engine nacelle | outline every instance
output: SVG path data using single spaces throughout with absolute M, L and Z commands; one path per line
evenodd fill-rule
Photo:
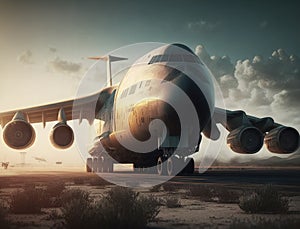
M 73 144 L 74 138 L 74 134 L 72 129 L 70 126 L 63 122 L 58 122 L 53 128 L 50 134 L 50 140 L 53 146 L 59 149 L 64 149 L 68 148 Z
M 230 132 L 228 136 L 227 137 L 227 142 L 232 150 L 238 153 L 252 154 L 257 152 L 262 148 L 263 144 L 263 135 L 261 131 L 255 127 L 251 126 L 243 126 L 241 127 L 236 129 Z
M 281 126 L 271 130 L 265 137 L 265 143 L 269 151 L 273 152 L 274 153 L 279 153 L 286 154 L 295 152 L 299 147 L 299 134 L 297 130 L 293 128 L 284 126 Z
M 28 148 L 29 147 L 34 143 L 35 139 L 35 133 L 34 129 L 31 125 L 25 118 L 23 113 L 19 112 L 17 112 L 13 119 L 9 123 L 8 122 L 4 128 L 3 133 L 3 139 L 6 144 L 11 148 L 19 150 Z

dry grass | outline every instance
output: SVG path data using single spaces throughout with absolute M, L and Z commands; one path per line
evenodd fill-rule
M 49 196 L 45 190 L 41 188 L 31 187 L 33 186 L 28 186 L 23 190 L 19 190 L 12 193 L 10 197 L 10 211 L 15 214 L 32 214 L 41 213 L 41 210 L 43 207 L 46 208 L 51 206 L 51 200 Z
M 230 229 L 242 229 L 240 228 L 249 229 L 281 229 L 285 228 L 292 229 L 298 229 L 300 225 L 300 219 L 298 218 L 283 218 L 281 217 L 273 219 L 268 219 L 261 217 L 254 217 L 251 219 L 248 218 L 244 219 L 234 219 L 232 223 L 229 226 Z
M 257 190 L 254 192 L 250 193 L 246 193 L 241 196 L 239 206 L 241 209 L 248 213 L 287 213 L 289 209 L 289 203 L 288 199 L 282 197 L 276 189 L 271 185 L 267 185 Z
M 210 202 L 229 203 L 238 203 L 239 201 L 239 195 L 238 193 L 227 188 L 222 186 L 210 185 L 194 185 L 189 187 L 188 191 L 188 195 L 199 198 L 202 201 Z
M 5 202 L 1 199 L 0 200 L 0 227 L 4 229 L 9 228 L 10 223 L 7 218 L 7 216 L 8 210 Z
M 200 185 L 202 186 L 196 185 L 191 185 L 188 190 L 188 195 L 194 197 L 196 197 L 203 201 L 212 201 L 213 195 L 213 189 L 210 187 L 206 185 Z
M 170 197 L 166 197 L 164 201 L 165 202 L 165 206 L 168 208 L 178 208 L 182 206 L 181 203 L 180 199 L 178 197 L 172 196 L 168 196 Z
M 91 201 L 89 194 L 90 193 L 79 190 L 70 190 L 63 195 L 62 200 L 63 205 L 62 207 L 63 217 L 66 223 L 66 228 L 141 228 L 145 228 L 148 222 L 153 221 L 159 212 L 159 201 L 151 195 L 149 196 L 142 196 L 137 192 L 132 191 L 131 189 L 120 187 L 115 187 L 108 191 L 99 201 Z

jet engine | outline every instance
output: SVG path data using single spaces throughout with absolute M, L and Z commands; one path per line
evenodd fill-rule
M 64 149 L 68 148 L 73 144 L 74 138 L 74 134 L 72 129 L 70 126 L 63 122 L 60 122 L 55 125 L 50 133 L 50 140 L 53 146 L 59 149 Z
M 34 129 L 31 125 L 27 120 L 22 112 L 17 112 L 13 118 L 10 122 L 5 125 L 3 132 L 3 139 L 6 144 L 10 147 L 17 150 L 24 149 L 29 147 L 34 143 L 35 139 L 35 133 Z
M 255 127 L 251 126 L 243 126 L 231 131 L 227 137 L 227 142 L 232 150 L 238 153 L 242 153 L 249 154 L 255 153 L 259 151 L 263 145 L 263 135 L 261 131 Z
M 271 130 L 265 137 L 265 143 L 269 151 L 270 151 L 274 153 L 279 153 L 286 154 L 291 153 L 297 150 L 299 146 L 299 134 L 297 130 L 293 128 L 284 126 L 281 126 Z

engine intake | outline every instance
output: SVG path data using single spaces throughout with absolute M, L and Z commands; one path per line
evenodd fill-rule
M 35 139 L 35 133 L 34 129 L 31 125 L 25 118 L 23 113 L 19 112 L 17 112 L 12 120 L 8 123 L 6 125 L 3 131 L 3 139 L 6 144 L 11 148 L 19 150 L 21 149 L 25 149 L 29 147 L 34 143 Z
M 50 134 L 50 140 L 53 146 L 59 149 L 64 149 L 68 148 L 73 144 L 74 138 L 74 134 L 72 128 L 65 123 L 63 122 L 58 122 L 53 128 Z
M 281 126 L 271 130 L 265 137 L 265 143 L 269 151 L 273 152 L 274 153 L 278 153 L 285 154 L 292 153 L 298 149 L 299 147 L 299 134 L 297 130 L 291 127 Z
M 252 154 L 257 152 L 262 148 L 263 144 L 263 135 L 261 131 L 255 127 L 249 126 L 243 126 L 241 127 L 236 129 L 230 132 L 228 136 L 227 137 L 227 142 L 232 150 L 238 153 Z

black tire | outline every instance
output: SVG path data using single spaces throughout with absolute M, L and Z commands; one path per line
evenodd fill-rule
M 87 158 L 86 165 L 86 171 L 87 173 L 91 173 L 92 171 L 92 158 Z
M 187 160 L 187 164 L 184 169 L 184 173 L 189 174 L 193 174 L 194 172 L 194 168 L 195 164 L 194 163 L 194 159 L 192 158 L 188 158 Z
M 158 175 L 166 175 L 167 173 L 166 162 L 165 164 L 162 158 L 163 157 L 159 157 L 157 161 L 157 165 L 156 168 L 157 166 L 157 171 Z
M 105 172 L 112 173 L 113 171 L 113 164 L 112 160 L 108 158 L 104 158 L 103 163 L 103 172 Z
M 170 176 L 174 175 L 174 171 L 176 166 L 175 167 L 174 160 L 171 156 L 169 159 L 168 157 L 167 164 L 167 172 L 168 176 Z
M 103 172 L 103 158 L 102 157 L 98 157 L 98 171 L 99 173 Z
M 179 173 L 180 173 L 182 168 L 183 166 L 184 168 L 183 163 L 182 159 L 180 159 L 176 157 L 170 157 L 169 159 L 168 157 L 167 164 L 167 174 L 170 176 L 175 176 Z
M 98 158 L 93 158 L 93 162 L 92 167 L 93 173 L 97 173 L 98 171 Z
M 113 163 L 111 159 L 109 159 L 108 162 L 108 172 L 113 173 Z

